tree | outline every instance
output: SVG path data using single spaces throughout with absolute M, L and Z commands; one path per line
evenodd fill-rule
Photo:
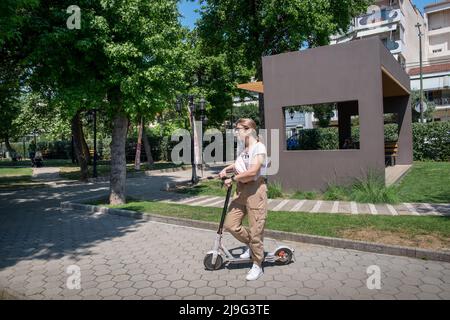
M 411 102 L 412 114 L 413 122 L 419 122 L 421 117 L 420 118 L 420 113 L 415 110 L 416 105 L 420 102 L 420 90 L 413 90 L 411 94 Z M 434 102 L 428 100 L 426 96 L 424 94 L 424 104 L 425 102 L 427 106 L 427 110 L 424 113 L 424 119 L 433 121 L 433 116 L 436 109 L 436 106 Z
M 20 31 L 20 27 L 27 21 L 28 17 L 28 11 L 38 5 L 39 0 L 2 0 L 0 3 L 0 46 L 4 45 L 6 41 L 14 40 L 18 40 L 21 36 Z
M 202 0 L 201 18 L 198 24 L 199 35 L 211 55 L 223 53 L 236 57 L 235 65 L 255 70 L 255 79 L 263 82 L 262 61 L 263 56 L 298 50 L 303 47 L 314 47 L 328 44 L 330 35 L 347 30 L 352 18 L 365 11 L 372 1 L 368 0 L 255 0 L 244 1 L 223 0 Z M 262 127 L 264 127 L 264 104 L 263 95 L 259 94 L 259 111 Z M 232 55 L 236 52 L 240 54 Z
M 41 0 L 39 7 L 34 10 L 32 24 L 28 26 L 29 41 L 28 74 L 30 84 L 34 89 L 49 98 L 51 108 L 66 107 L 57 109 L 71 120 L 75 140 L 80 140 L 81 130 L 79 118 L 82 112 L 95 108 L 102 111 L 111 124 L 111 175 L 110 200 L 111 204 L 125 203 L 125 189 L 126 169 L 125 146 L 128 123 L 136 121 L 138 115 L 144 115 L 150 119 L 158 112 L 171 105 L 183 75 L 181 66 L 184 60 L 184 50 L 182 42 L 182 30 L 178 21 L 177 0 L 156 1 L 136 0 L 83 0 L 77 2 L 81 10 L 81 29 L 67 29 L 66 22 L 69 16 L 65 10 L 73 1 Z M 83 141 L 76 141 L 77 153 L 83 155 Z M 86 159 L 78 158 L 84 163 Z
M 20 91 L 20 77 L 22 70 L 20 63 L 21 59 L 21 55 L 17 52 L 18 42 L 14 39 L 3 41 L 3 43 L 8 45 L 0 46 L 0 117 L 1 121 L 0 132 L 0 139 L 4 141 L 7 149 L 10 152 L 14 152 L 9 143 L 10 139 L 17 134 L 17 126 L 14 125 L 14 121 L 20 113 L 20 105 L 19 101 Z
M 318 104 L 320 105 L 316 105 L 313 107 L 314 113 L 314 115 L 318 120 L 319 127 L 324 128 L 328 127 L 330 124 L 330 122 L 334 115 L 334 111 L 336 110 L 336 106 L 333 104 Z
M 236 121 L 239 119 L 244 118 L 249 118 L 254 120 L 257 125 L 258 129 L 260 127 L 260 123 L 258 106 L 255 104 L 250 104 L 248 105 L 244 105 L 239 107 L 235 107 L 233 110 L 233 120 Z
M 110 111 L 114 112 L 112 131 L 110 204 L 116 204 L 125 203 L 125 180 L 126 174 L 125 151 L 126 133 L 129 119 L 135 121 L 139 116 L 144 115 L 151 117 L 166 107 L 171 107 L 176 91 L 180 87 L 183 75 L 181 66 L 184 60 L 184 47 L 181 41 L 183 33 L 178 18 L 177 1 L 173 0 L 157 1 L 135 0 L 120 1 L 106 0 L 102 2 L 102 16 L 96 19 L 97 26 L 103 31 L 100 38 L 106 59 L 106 67 L 102 72 L 105 76 Z
M 230 112 L 233 107 L 233 98 L 237 96 L 247 97 L 248 93 L 242 90 L 237 89 L 236 84 L 246 82 L 254 73 L 252 69 L 248 69 L 237 61 L 242 60 L 242 56 L 243 52 L 238 50 L 227 52 L 217 52 L 208 47 L 208 43 L 199 37 L 198 29 L 195 29 L 187 34 L 187 41 L 188 52 L 186 66 L 185 91 L 203 96 L 208 103 L 206 109 L 207 109 L 208 125 L 215 127 L 222 125 L 224 121 L 230 119 Z

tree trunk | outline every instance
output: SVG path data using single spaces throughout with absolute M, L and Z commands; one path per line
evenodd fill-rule
M 83 142 L 84 138 L 80 116 L 80 111 L 78 111 L 71 121 L 71 128 L 73 137 L 74 151 L 80 167 L 80 180 L 87 181 L 88 177 L 88 160 L 83 150 Z
M 81 129 L 81 133 L 82 151 L 83 153 L 85 158 L 87 159 L 87 163 L 90 164 L 91 164 L 91 158 L 89 148 L 86 141 L 84 134 L 84 133 Z M 82 129 L 82 126 L 81 122 L 80 120 L 80 125 Z
M 126 116 L 122 114 L 117 114 L 113 120 L 111 148 L 111 163 L 110 186 L 110 193 L 109 200 L 111 205 L 125 204 L 126 200 L 125 195 L 126 173 L 126 161 L 125 148 L 128 124 L 128 120 Z
M 8 152 L 9 152 L 12 156 L 14 152 L 15 154 L 15 151 L 10 144 L 9 139 L 9 137 L 6 137 L 5 140 L 5 146 Z
M 141 117 L 138 130 L 138 139 L 136 147 L 135 162 L 135 170 L 140 170 L 141 164 L 141 148 L 142 144 L 143 126 L 143 121 L 142 117 Z
M 151 167 L 153 166 L 154 162 L 151 151 L 151 147 L 149 142 L 148 137 L 145 132 L 145 128 L 143 125 L 143 136 L 142 134 L 144 149 L 146 154 L 148 166 Z

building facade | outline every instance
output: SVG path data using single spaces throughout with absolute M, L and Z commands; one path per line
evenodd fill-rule
M 434 119 L 438 121 L 450 121 L 450 20 L 450 0 L 446 0 L 433 3 L 428 5 L 424 8 L 425 22 L 425 35 L 424 52 L 423 75 L 423 85 L 424 93 L 427 99 L 435 104 L 436 108 L 434 115 Z M 409 73 L 411 80 L 411 86 L 413 90 L 420 90 L 420 71 L 418 59 L 417 62 L 410 64 Z
M 374 2 L 373 6 L 369 7 L 367 14 L 354 18 L 351 26 L 348 32 L 331 37 L 331 44 L 336 44 L 376 36 L 380 38 L 383 43 L 393 55 L 396 60 L 406 69 L 408 64 L 418 60 L 419 44 L 419 40 L 416 26 L 417 22 L 424 26 L 425 20 L 421 13 L 410 0 L 379 0 Z

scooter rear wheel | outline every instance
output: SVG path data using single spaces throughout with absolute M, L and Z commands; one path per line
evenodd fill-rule
M 292 261 L 293 257 L 293 253 L 290 249 L 286 248 L 281 248 L 277 250 L 274 255 L 276 259 L 275 262 L 275 264 L 280 265 L 286 265 L 290 263 Z
M 212 271 L 218 270 L 222 267 L 223 263 L 223 259 L 221 255 L 218 255 L 216 259 L 215 264 L 212 263 L 213 254 L 211 253 L 209 254 L 207 254 L 204 259 L 204 265 L 207 270 Z

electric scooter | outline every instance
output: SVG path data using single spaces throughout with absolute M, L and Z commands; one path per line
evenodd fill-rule
M 234 256 L 223 244 L 223 234 L 224 224 L 232 191 L 232 187 L 228 187 L 227 194 L 223 209 L 219 227 L 214 244 L 213 250 L 209 251 L 204 258 L 204 265 L 207 270 L 212 271 L 221 269 L 223 266 L 231 264 L 238 264 L 251 263 L 253 259 L 243 259 L 238 256 Z M 284 246 L 280 246 L 273 252 L 265 254 L 265 262 L 272 263 L 279 265 L 286 265 L 295 260 L 294 253 L 294 249 Z

